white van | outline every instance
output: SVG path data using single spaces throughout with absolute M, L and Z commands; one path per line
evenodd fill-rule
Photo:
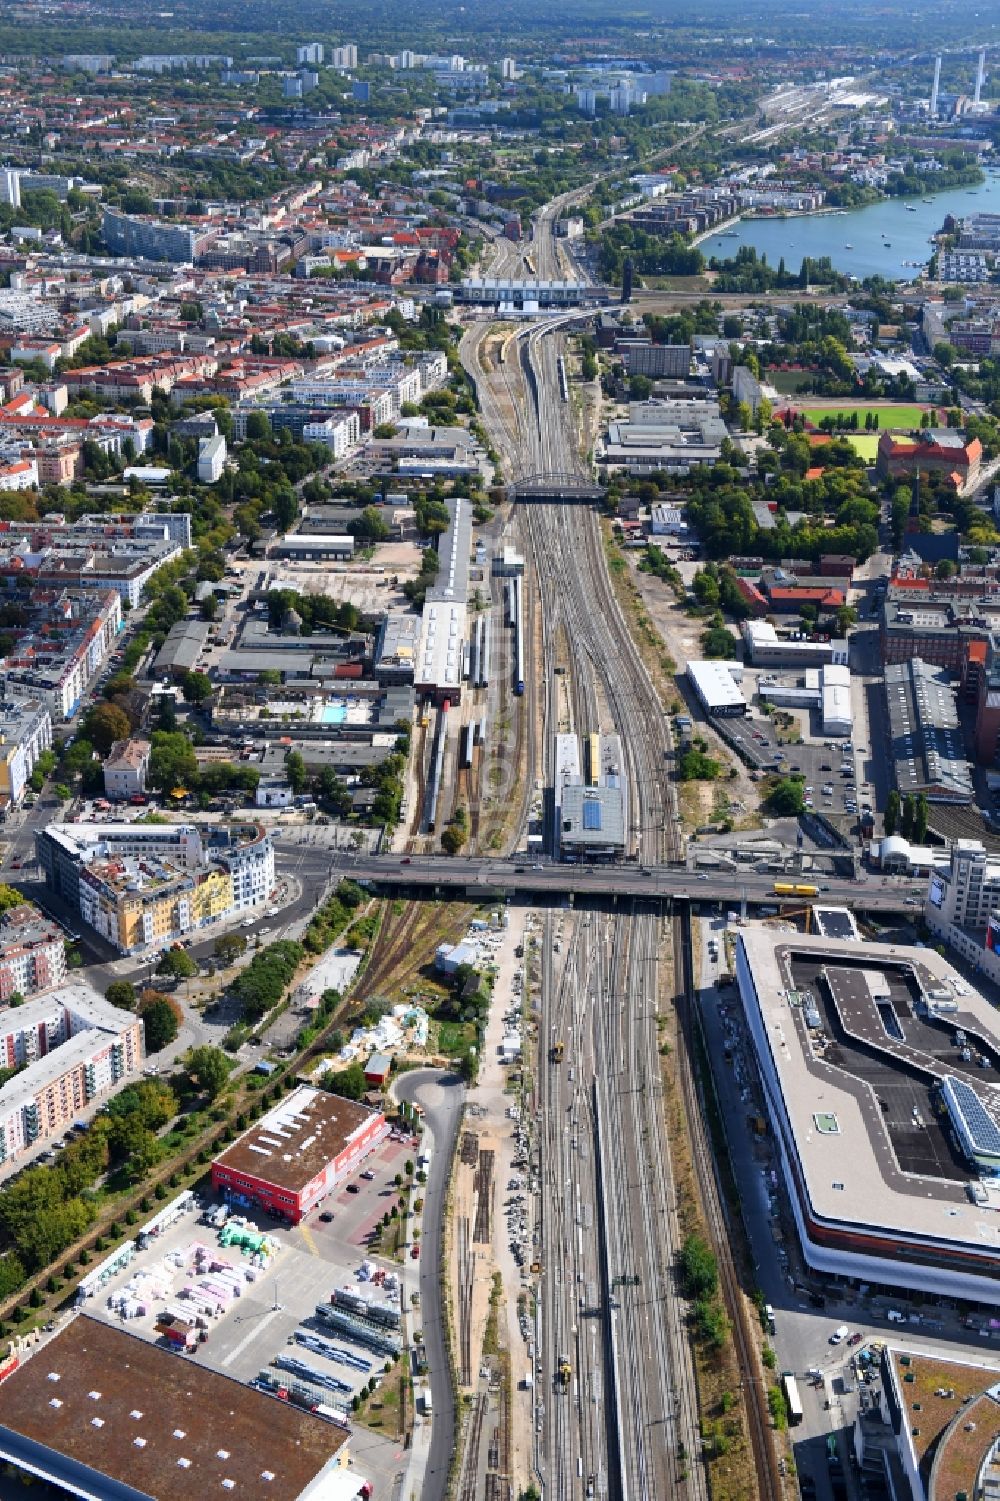
M 849 1335 L 849 1327 L 846 1325 L 841 1325 L 831 1334 L 829 1342 L 834 1345 L 838 1345 L 844 1341 Z
M 902 1323 L 906 1322 L 906 1316 L 903 1312 L 893 1309 L 888 1309 L 886 1315 L 889 1321 L 895 1323 Z

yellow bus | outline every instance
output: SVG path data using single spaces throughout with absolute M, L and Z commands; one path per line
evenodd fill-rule
M 775 881 L 773 888 L 774 894 L 782 896 L 789 896 L 812 897 L 818 895 L 818 889 L 817 885 Z

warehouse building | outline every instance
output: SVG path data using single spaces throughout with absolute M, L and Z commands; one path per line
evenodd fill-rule
M 846 640 L 828 638 L 779 636 L 775 626 L 767 620 L 750 619 L 743 622 L 740 629 L 753 666 L 800 668 L 824 666 L 828 664 L 846 665 L 848 660 Z
M 687 662 L 687 675 L 706 714 L 722 717 L 742 716 L 748 712 L 748 705 L 739 686 L 743 676 L 743 664 L 736 661 L 703 660 Z
M 349 561 L 353 557 L 355 540 L 352 534 L 323 534 L 307 532 L 288 533 L 267 548 L 267 556 L 301 562 Z
M 636 475 L 664 471 L 686 474 L 693 468 L 718 463 L 723 442 L 729 436 L 717 402 L 704 400 L 631 403 L 628 420 L 615 420 L 609 423 L 606 437 L 598 444 L 595 456 L 598 463 Z
M 81 1313 L 20 1363 L 4 1382 L 0 1432 L 0 1458 L 23 1476 L 50 1482 L 57 1493 L 112 1501 L 204 1501 L 207 1496 L 250 1498 L 254 1501 L 351 1501 L 372 1489 L 350 1464 L 349 1436 L 341 1427 L 193 1361 L 179 1359 L 151 1342 Z
M 896 784 L 901 795 L 923 793 L 931 802 L 967 804 L 973 800 L 974 790 L 970 765 L 967 760 L 956 705 L 956 685 L 947 671 L 930 665 L 918 658 L 885 667 L 884 680 Z
M 1000 1033 L 994 1008 L 933 949 L 791 934 L 752 924 L 738 930 L 735 972 L 758 1062 L 764 1093 L 805 1262 L 822 1274 L 995 1305 L 1000 1265 Z
M 295 1225 L 352 1174 L 389 1133 L 389 1126 L 380 1111 L 303 1084 L 226 1149 L 212 1164 L 212 1187 L 235 1203 L 256 1205 Z
M 153 672 L 156 677 L 182 678 L 195 669 L 206 645 L 211 627 L 209 622 L 185 618 L 171 627 L 154 661 Z
M 415 688 L 438 704 L 460 702 L 464 668 L 472 527 L 472 507 L 469 499 L 458 497 L 445 501 L 450 514 L 449 526 L 438 540 L 438 571 L 434 584 L 427 590 L 422 614 L 420 639 L 414 675 Z
M 413 684 L 415 667 L 420 637 L 421 618 L 414 613 L 397 609 L 387 611 L 379 630 L 374 653 L 374 676 L 379 683 L 400 685 Z

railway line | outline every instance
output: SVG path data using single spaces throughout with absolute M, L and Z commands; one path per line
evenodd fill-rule
M 686 1043 L 679 1051 L 679 1068 L 697 1177 L 700 1185 L 703 1204 L 716 1252 L 720 1283 L 734 1339 L 749 1434 L 761 1501 L 781 1501 L 783 1491 L 773 1442 L 766 1389 L 760 1375 L 747 1304 L 743 1296 L 731 1248 L 730 1235 L 705 1122 L 705 1100 L 700 1096 L 691 1061 L 694 1047 L 693 1029 L 696 1025 L 690 915 L 687 910 L 674 918 L 674 947 L 676 990 L 682 1001 L 680 1020 Z
M 697 1393 L 683 1301 L 674 1286 L 680 1231 L 663 1104 L 657 1022 L 661 917 L 638 901 L 618 915 L 578 914 L 559 919 L 569 931 L 559 979 L 554 975 L 552 915 L 545 924 L 538 1069 L 540 1200 L 537 1226 L 542 1272 L 537 1333 L 543 1376 L 536 1396 L 536 1463 L 546 1500 L 572 1501 L 605 1493 L 622 1501 L 705 1501 Z M 541 658 L 525 685 L 533 684 L 529 777 L 551 784 L 552 735 L 568 715 L 575 733 L 616 732 L 622 741 L 632 853 L 645 864 L 682 858 L 669 770 L 670 724 L 626 622 L 610 577 L 600 522 L 590 507 L 527 503 L 518 513 L 526 560 L 525 609 L 537 601 Z M 511 334 L 504 362 L 476 380 L 485 421 L 510 474 L 585 474 L 566 390 L 563 337 L 557 317 Z M 768 1482 L 776 1468 L 764 1417 L 754 1404 L 751 1331 L 730 1312 L 743 1371 L 762 1497 L 778 1501 Z M 701 1129 L 697 1095 L 685 1092 L 700 1176 L 713 1184 L 711 1151 Z M 720 1253 L 720 1274 L 731 1310 L 741 1308 L 734 1269 Z M 708 1212 L 717 1250 L 729 1252 L 718 1198 Z M 601 1208 L 600 1234 L 586 1235 L 581 1227 L 588 1208 L 594 1219 Z M 564 1047 L 563 1062 L 550 1062 L 548 1051 L 558 1036 Z M 539 275 L 546 261 L 535 243 Z

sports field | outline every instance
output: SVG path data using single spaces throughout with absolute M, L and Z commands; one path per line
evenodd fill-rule
M 934 409 L 914 404 L 872 404 L 845 402 L 832 402 L 826 405 L 803 407 L 799 409 L 803 418 L 817 427 L 824 418 L 843 416 L 848 419 L 857 411 L 859 428 L 863 432 L 867 414 L 871 412 L 873 420 L 877 414 L 880 431 L 919 428 L 921 417 L 925 411 Z

